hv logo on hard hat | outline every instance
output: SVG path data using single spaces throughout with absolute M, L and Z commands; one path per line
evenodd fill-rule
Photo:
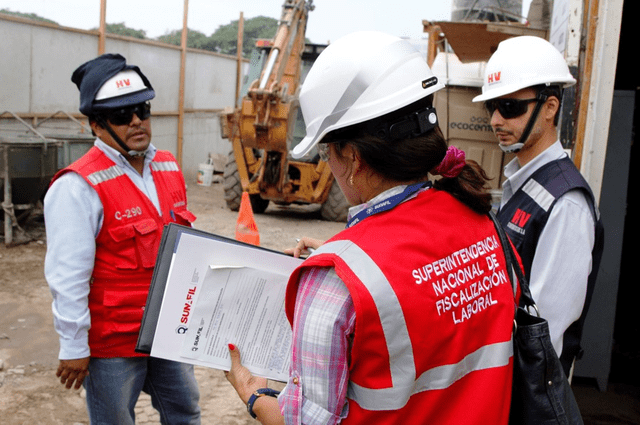
M 495 72 L 487 75 L 487 83 L 490 84 L 496 83 L 500 82 L 501 76 L 501 72 Z
M 116 87 L 116 88 L 120 89 L 123 88 L 127 88 L 131 86 L 130 80 L 128 79 L 122 79 L 124 80 L 119 80 L 115 81 Z

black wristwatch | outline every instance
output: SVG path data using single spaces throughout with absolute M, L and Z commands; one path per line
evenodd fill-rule
M 269 388 L 262 388 L 255 391 L 250 397 L 247 403 L 247 410 L 251 417 L 255 419 L 258 417 L 253 411 L 253 406 L 255 402 L 259 397 L 266 396 L 277 397 L 280 392 Z

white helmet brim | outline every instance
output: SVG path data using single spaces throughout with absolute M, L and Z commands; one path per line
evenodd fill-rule
M 433 73 L 422 56 L 408 41 L 379 32 L 357 32 L 344 37 L 328 46 L 318 58 L 306 78 L 301 90 L 300 103 L 306 126 L 306 136 L 291 152 L 293 158 L 299 159 L 310 153 L 319 141 L 329 132 L 356 124 L 387 114 L 417 101 L 445 87 Z

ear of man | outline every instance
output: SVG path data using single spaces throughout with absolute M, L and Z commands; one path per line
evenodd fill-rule
M 553 121 L 560 108 L 560 101 L 557 97 L 553 96 L 550 96 L 547 100 L 545 104 L 545 118 L 550 120 Z
M 95 118 L 90 118 L 89 120 L 89 124 L 92 131 L 92 135 L 97 137 L 99 132 L 104 128 L 99 124 Z

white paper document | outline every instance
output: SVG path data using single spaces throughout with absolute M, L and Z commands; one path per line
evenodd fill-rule
M 183 233 L 176 245 L 165 288 L 164 295 L 151 350 L 151 356 L 163 358 L 225 370 L 230 368 L 228 344 L 232 343 L 239 348 L 243 363 L 253 374 L 284 382 L 288 379 L 291 345 L 291 329 L 284 310 L 285 291 L 289 276 L 302 260 L 272 252 L 212 239 L 208 239 Z
M 182 347 L 182 357 L 203 361 L 220 369 L 226 369 L 230 366 L 227 345 L 231 342 L 240 348 L 243 364 L 254 373 L 262 376 L 281 375 L 287 376 L 289 369 L 289 352 L 291 341 L 291 329 L 282 306 L 285 294 L 285 287 L 282 283 L 282 275 L 275 274 L 251 268 L 241 268 L 212 266 L 205 277 L 192 311 L 191 324 Z

